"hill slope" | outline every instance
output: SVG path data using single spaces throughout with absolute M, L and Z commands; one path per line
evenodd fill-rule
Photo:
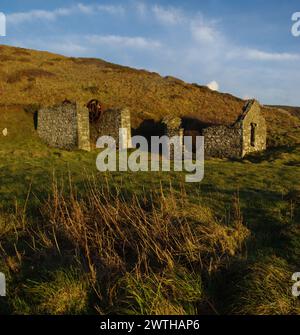
M 92 98 L 98 98 L 108 107 L 121 107 L 126 106 L 131 108 L 133 127 L 137 127 L 143 120 L 150 119 L 159 120 L 162 116 L 169 114 L 194 117 L 205 123 L 222 123 L 229 124 L 235 121 L 241 111 L 244 101 L 231 95 L 212 91 L 206 87 L 195 84 L 189 84 L 172 77 L 163 77 L 158 74 L 116 65 L 99 59 L 81 58 L 71 58 L 44 52 L 6 46 L 0 46 L 0 108 L 22 109 L 29 104 L 50 105 L 60 102 L 66 98 L 86 103 Z M 277 138 L 286 139 L 291 137 L 291 142 L 298 142 L 298 135 L 300 124 L 299 117 L 287 109 L 265 107 L 263 111 L 268 121 L 271 142 Z
M 110 64 L 100 60 L 68 58 L 47 53 L 1 46 L 0 51 L 0 269 L 7 277 L 7 298 L 0 300 L 0 314 L 47 314 L 99 314 L 103 315 L 128 314 L 174 315 L 233 314 L 300 314 L 300 300 L 291 296 L 291 278 L 293 273 L 299 270 L 300 244 L 300 146 L 281 147 L 240 160 L 206 159 L 204 180 L 198 184 L 185 182 L 186 172 L 122 172 L 100 173 L 95 167 L 98 152 L 67 151 L 49 147 L 39 140 L 34 130 L 30 104 L 51 105 L 66 98 L 86 101 L 96 96 L 108 106 L 130 106 L 135 126 L 143 119 L 158 119 L 167 113 L 193 116 L 205 122 L 233 123 L 243 104 L 240 99 L 159 75 Z M 299 119 L 284 107 L 265 107 L 263 111 L 267 118 L 271 144 L 293 144 L 299 141 Z M 2 129 L 8 127 L 7 135 L 2 137 Z

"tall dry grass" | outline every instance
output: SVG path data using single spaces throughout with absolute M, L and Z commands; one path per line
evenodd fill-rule
M 170 314 L 195 314 L 201 312 L 200 307 L 208 298 L 203 289 L 203 275 L 208 276 L 228 264 L 233 256 L 241 252 L 243 245 L 249 234 L 248 229 L 244 226 L 237 198 L 235 201 L 234 214 L 230 223 L 225 223 L 218 220 L 209 208 L 189 201 L 184 189 L 178 194 L 171 188 L 167 191 L 162 189 L 148 193 L 128 195 L 117 188 L 113 189 L 108 183 L 99 187 L 93 179 L 85 185 L 85 192 L 80 192 L 70 183 L 68 191 L 55 182 L 49 199 L 41 206 L 41 220 L 26 222 L 26 210 L 21 209 L 16 221 L 21 222 L 14 230 L 15 256 L 11 251 L 6 253 L 6 264 L 10 271 L 23 274 L 25 282 L 17 289 L 26 301 L 28 313 L 59 314 L 82 313 L 93 310 L 99 313 Z M 17 301 L 11 296 L 13 309 L 19 313 L 24 311 L 24 302 Z M 86 305 L 76 308 L 81 294 Z M 212 307 L 214 302 L 207 301 Z
M 80 198 L 72 186 L 67 197 L 55 182 L 52 194 L 42 211 L 44 219 L 47 223 L 39 233 L 38 239 L 49 248 L 50 244 L 62 255 L 67 246 L 83 259 L 90 276 L 90 282 L 97 296 L 119 310 L 120 298 L 128 310 L 128 298 L 135 313 L 174 313 L 194 310 L 193 304 L 202 300 L 201 283 L 201 272 L 210 273 L 227 264 L 228 260 L 242 249 L 242 245 L 249 233 L 243 223 L 237 202 L 233 219 L 229 226 L 218 221 L 208 207 L 188 202 L 184 189 L 179 196 L 172 190 L 166 194 L 162 190 L 139 196 L 135 195 L 125 198 L 118 189 L 112 191 L 109 186 L 98 187 L 93 183 L 88 183 L 84 198 Z M 190 301 L 189 307 L 185 310 L 180 301 Z M 146 303 L 149 299 L 155 301 L 158 295 L 158 301 L 154 305 Z M 189 290 L 193 292 L 194 299 L 187 299 Z M 185 281 L 178 278 L 191 278 Z M 142 301 L 147 308 L 140 306 Z

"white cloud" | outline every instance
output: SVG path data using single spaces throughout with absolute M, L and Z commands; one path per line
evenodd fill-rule
M 242 60 L 244 59 L 252 61 L 265 61 L 269 62 L 276 61 L 280 62 L 293 61 L 300 60 L 300 54 L 290 53 L 268 52 L 267 52 L 263 50 L 256 49 L 242 48 L 234 47 L 236 48 L 232 48 L 232 50 L 228 51 L 227 56 L 228 59 L 238 59 Z
M 259 50 L 251 49 L 245 51 L 245 57 L 251 60 L 266 61 L 286 61 L 299 60 L 300 58 L 300 54 L 284 53 L 272 53 Z
M 112 15 L 122 15 L 124 14 L 126 10 L 125 9 L 122 5 L 96 5 L 95 8 L 96 11 L 105 12 L 106 12 Z M 92 5 L 91 7 L 93 7 Z
M 78 55 L 76 54 L 83 55 L 88 55 L 89 49 L 89 48 L 80 43 L 73 42 L 69 40 L 66 40 L 62 43 L 50 43 L 51 47 L 51 48 L 54 52 L 61 53 L 65 55 Z
M 152 7 L 152 11 L 156 19 L 160 22 L 167 25 L 174 25 L 180 23 L 184 20 L 184 16 L 181 10 L 177 8 L 171 7 L 166 8 L 161 6 L 156 5 Z
M 90 43 L 94 44 L 95 45 L 107 45 L 117 47 L 125 47 L 130 48 L 147 49 L 160 48 L 162 44 L 158 41 L 137 36 L 137 37 L 122 36 L 116 35 L 91 35 L 86 37 L 86 40 Z
M 22 47 L 26 47 L 39 50 L 45 50 L 68 56 L 79 56 L 90 57 L 96 54 L 99 56 L 105 54 L 115 54 L 116 48 L 119 53 L 119 59 L 126 58 L 127 53 L 129 55 L 131 50 L 135 50 L 145 51 L 148 53 L 152 50 L 163 50 L 162 44 L 158 41 L 138 36 L 101 35 L 64 35 L 59 38 L 51 38 L 46 41 L 41 39 L 33 39 L 11 40 L 12 44 Z
M 126 10 L 125 9 L 122 5 L 87 5 L 80 3 L 74 7 L 74 9 L 78 9 L 81 13 L 88 14 L 95 14 L 100 12 L 104 12 L 113 15 L 122 15 L 124 14 Z
M 64 8 L 58 8 L 51 10 L 33 10 L 25 12 L 18 12 L 7 15 L 7 21 L 11 24 L 19 24 L 29 22 L 35 20 L 46 20 L 51 21 L 55 20 L 60 17 L 69 16 L 78 13 L 88 15 L 96 13 L 103 12 L 113 15 L 122 15 L 125 11 L 124 7 L 120 5 L 85 5 L 81 3 L 76 4 L 76 5 Z
M 62 16 L 70 15 L 70 9 L 62 8 L 51 11 L 41 10 L 34 10 L 26 12 L 20 12 L 14 13 L 7 15 L 7 20 L 9 24 L 18 24 L 31 21 L 36 19 L 47 20 L 55 20 L 57 17 Z
M 219 86 L 218 82 L 214 81 L 211 81 L 211 82 L 207 84 L 207 87 L 213 91 L 219 91 Z
M 220 34 L 215 26 L 214 22 L 207 22 L 201 17 L 197 18 L 199 19 L 193 20 L 191 21 L 190 26 L 191 32 L 194 39 L 199 42 L 211 43 L 215 42 L 220 38 Z
M 87 14 L 92 14 L 94 12 L 93 7 L 89 5 L 85 5 L 81 3 L 80 2 L 77 6 L 77 8 L 78 8 L 80 12 Z
M 84 43 L 76 37 L 72 36 L 62 36 L 60 37 L 55 37 L 47 39 L 48 40 L 37 38 L 29 38 L 31 39 L 22 38 L 21 40 L 15 39 L 11 40 L 11 44 L 16 46 L 38 50 L 51 52 L 65 55 L 66 56 L 82 56 L 89 57 L 93 51 L 92 47 Z

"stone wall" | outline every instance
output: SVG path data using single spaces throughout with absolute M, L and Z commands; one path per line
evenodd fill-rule
M 242 132 L 241 128 L 233 126 L 234 127 L 224 126 L 213 126 L 203 130 L 205 151 L 205 156 L 211 157 L 226 158 L 236 158 L 241 157 L 242 151 Z
M 77 114 L 78 144 L 78 149 L 86 151 L 90 151 L 91 150 L 90 139 L 90 127 L 89 116 L 89 112 L 88 108 L 84 106 L 81 106 L 77 108 Z
M 203 134 L 205 138 L 205 156 L 224 158 L 241 158 L 249 153 L 266 149 L 266 122 L 261 112 L 259 103 L 254 100 L 250 100 L 245 106 L 239 118 L 233 126 L 214 126 L 203 129 Z M 39 111 L 38 116 L 38 135 L 50 146 L 70 150 L 78 148 L 82 150 L 90 151 L 90 132 L 89 111 L 87 107 L 76 105 L 76 103 L 67 102 L 50 108 L 44 108 Z M 101 116 L 98 123 L 92 128 L 97 138 L 101 136 L 110 136 L 114 138 L 118 147 L 120 139 L 120 129 L 127 129 L 126 133 L 121 133 L 121 139 L 123 144 L 123 148 L 131 148 L 131 126 L 130 111 L 127 108 L 123 109 L 113 109 L 105 111 Z M 182 120 L 177 117 L 167 116 L 161 121 L 164 128 L 164 132 L 168 137 L 179 136 L 183 146 L 183 137 Z M 171 158 L 175 157 L 171 147 Z
M 89 140 L 89 126 L 88 109 L 84 107 L 78 107 L 77 109 L 76 103 L 71 103 L 69 102 L 49 108 L 44 108 L 38 111 L 38 125 L 37 130 L 40 137 L 46 144 L 50 146 L 68 150 L 72 150 L 77 148 L 90 151 Z
M 254 152 L 263 151 L 266 149 L 267 135 L 266 121 L 261 112 L 260 106 L 258 102 L 252 99 L 245 107 L 240 121 L 243 132 L 242 131 L 243 142 L 243 146 L 242 157 L 250 153 Z M 254 128 L 254 134 L 252 132 Z
M 177 136 L 179 137 L 179 141 L 180 142 L 175 145 L 179 145 L 183 148 L 184 143 L 183 142 L 184 131 L 182 127 L 181 128 L 182 122 L 181 118 L 177 117 L 167 116 L 162 120 L 162 123 L 164 127 L 164 134 L 169 137 L 170 140 L 173 137 Z M 178 157 L 175 154 L 174 148 L 174 144 L 170 144 L 170 159 L 172 160 Z
M 77 126 L 76 107 L 75 103 L 64 104 L 55 106 L 50 108 L 44 108 L 38 111 L 38 133 L 44 142 L 50 146 L 64 149 L 71 150 L 77 147 Z
M 120 128 L 123 128 L 127 129 L 127 135 L 123 134 L 124 137 L 122 139 L 124 146 L 123 148 L 132 148 L 131 137 L 131 122 L 130 113 L 129 109 L 125 108 L 126 109 L 111 109 L 104 112 L 101 116 L 99 121 L 98 132 L 98 137 L 103 136 L 110 136 L 114 138 L 116 142 L 117 146 L 118 146 L 120 140 L 119 133 Z
M 215 126 L 204 129 L 203 134 L 205 138 L 205 153 L 207 156 L 223 158 L 241 158 L 250 153 L 262 151 L 266 149 L 267 135 L 266 122 L 261 112 L 260 104 L 255 100 L 250 100 L 245 105 L 240 116 L 233 126 Z

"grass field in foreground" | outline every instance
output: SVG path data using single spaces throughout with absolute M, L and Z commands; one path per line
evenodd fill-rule
M 2 114 L 1 122 L 8 127 L 8 137 L 0 136 L 0 270 L 6 274 L 8 282 L 8 297 L 0 300 L 0 313 L 33 314 L 77 314 L 98 313 L 153 314 L 190 314 L 223 313 L 254 314 L 300 314 L 299 301 L 291 295 L 291 274 L 299 271 L 300 243 L 300 187 L 300 147 L 295 145 L 283 147 L 239 161 L 211 159 L 205 162 L 205 179 L 199 184 L 184 183 L 185 173 L 116 173 L 102 174 L 97 172 L 95 164 L 97 152 L 70 152 L 49 148 L 40 141 L 33 130 L 30 116 L 12 110 Z

